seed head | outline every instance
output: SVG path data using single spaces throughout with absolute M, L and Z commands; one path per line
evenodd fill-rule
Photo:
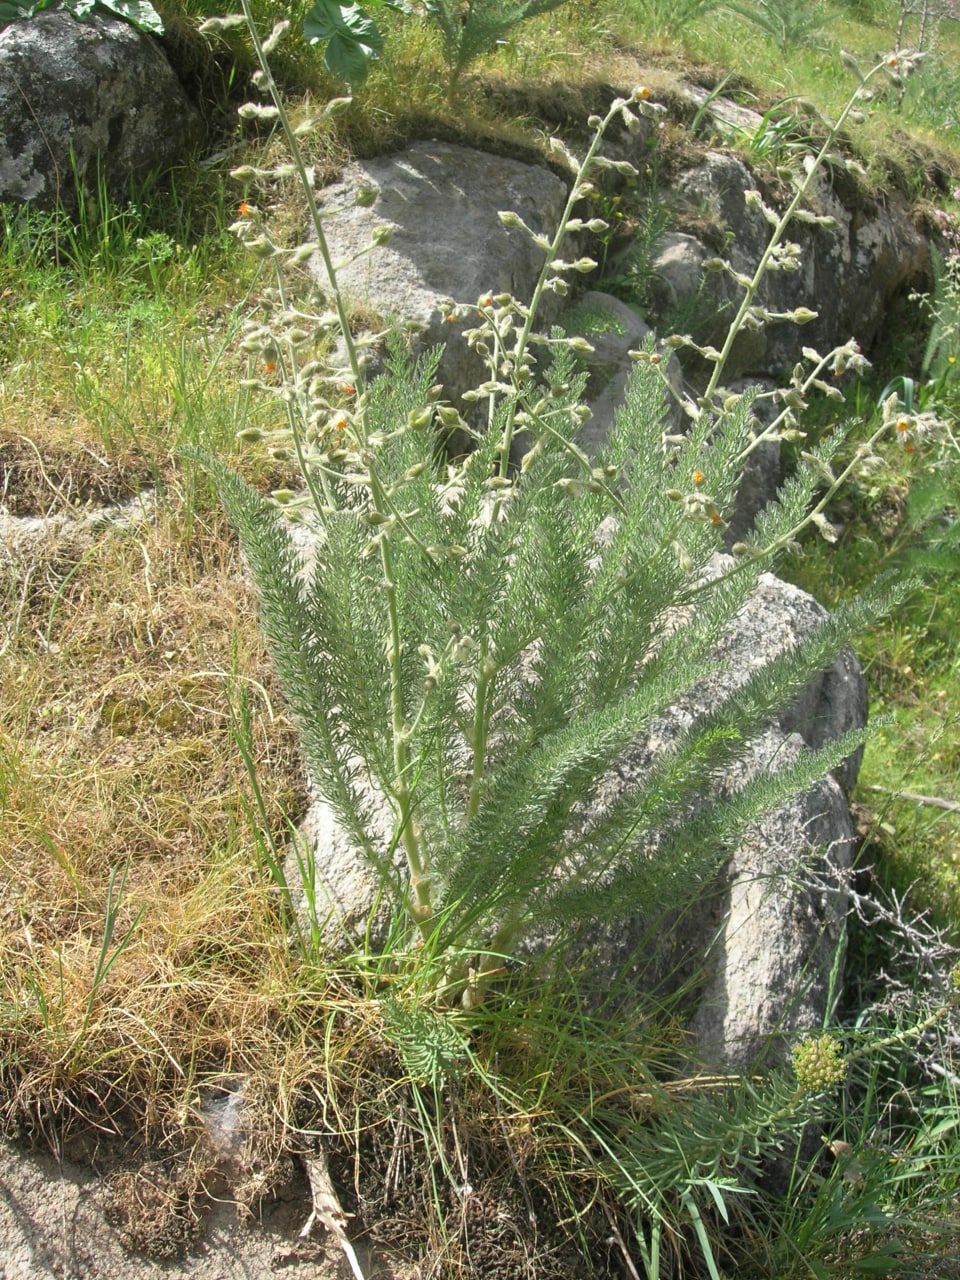
M 822 1093 L 841 1083 L 845 1079 L 847 1069 L 840 1044 L 833 1036 L 827 1034 L 815 1039 L 808 1039 L 797 1045 L 792 1054 L 792 1063 L 798 1086 L 801 1092 L 809 1094 Z

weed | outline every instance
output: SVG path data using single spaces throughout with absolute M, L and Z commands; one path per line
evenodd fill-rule
M 814 44 L 822 35 L 826 24 L 827 16 L 824 7 L 816 0 L 754 0 L 749 4 L 742 4 L 727 0 L 727 7 L 768 34 L 782 50 L 801 44 Z

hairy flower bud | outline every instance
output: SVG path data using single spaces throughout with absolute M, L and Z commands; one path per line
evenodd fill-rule
M 290 20 L 284 19 L 276 23 L 269 36 L 263 41 L 262 50 L 265 55 L 271 54 L 280 44 L 289 32 L 291 25 Z
M 433 418 L 433 409 L 430 407 L 424 407 L 418 410 L 409 411 L 407 418 L 407 425 L 409 429 L 416 431 L 422 430 L 430 426 Z
M 241 105 L 236 112 L 241 119 L 252 119 L 266 121 L 271 121 L 277 119 L 279 115 L 277 108 L 271 105 L 249 102 Z

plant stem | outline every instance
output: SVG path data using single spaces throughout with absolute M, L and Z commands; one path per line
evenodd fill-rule
M 407 907 L 425 937 L 432 912 L 432 897 L 429 873 L 413 819 L 413 798 L 408 779 L 410 761 L 408 749 L 409 732 L 406 721 L 401 670 L 403 648 L 394 559 L 388 531 L 378 539 L 387 617 L 392 747 L 394 777 L 390 789 L 398 811 L 398 825 L 414 893 L 414 902 Z M 319 210 L 295 132 L 275 82 L 254 21 L 249 0 L 240 1 L 256 53 L 307 202 L 319 252 L 324 265 L 358 398 L 358 410 L 355 420 L 359 446 L 366 453 L 367 437 L 361 393 L 364 378 Z M 369 490 L 372 507 L 378 514 L 389 518 L 391 507 L 377 473 L 373 457 L 364 458 L 370 479 Z M 298 443 L 298 457 L 319 515 L 322 508 Z M 299 431 L 293 430 L 294 441 L 299 442 Z
M 363 374 L 352 335 L 345 304 L 337 279 L 335 269 L 323 228 L 322 220 L 313 190 L 313 185 L 302 155 L 297 138 L 275 81 L 256 26 L 249 0 L 241 0 L 241 7 L 260 67 L 272 100 L 294 164 L 296 168 L 300 185 L 306 199 L 311 220 L 317 239 L 318 249 L 324 264 L 352 374 L 359 395 Z
M 717 389 L 724 369 L 757 291 L 767 271 L 774 252 L 781 241 L 794 214 L 811 189 L 846 119 L 860 98 L 862 88 L 886 66 L 882 61 L 868 72 L 855 92 L 846 103 L 809 168 L 805 178 L 777 223 L 751 280 L 745 287 L 745 294 L 738 311 L 730 325 L 725 340 L 702 398 L 704 402 L 709 403 Z

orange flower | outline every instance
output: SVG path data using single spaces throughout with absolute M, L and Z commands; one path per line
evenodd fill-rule
M 355 386 L 349 383 L 345 383 L 342 388 L 343 392 L 348 396 L 353 396 L 356 392 Z
M 346 413 L 340 412 L 332 420 L 330 426 L 337 431 L 343 431 L 347 426 L 349 420 Z
M 662 358 L 659 354 L 652 354 L 650 357 L 650 362 L 652 365 L 656 365 L 660 363 Z
M 253 213 L 253 209 L 247 202 L 243 201 L 238 205 L 238 211 L 241 216 L 249 216 Z
M 695 470 L 691 477 L 694 485 L 698 487 L 703 484 L 705 478 L 704 473 L 700 470 Z
M 269 374 L 275 373 L 277 368 L 276 362 L 272 360 L 267 360 L 264 364 L 264 371 Z
M 450 312 L 445 318 L 446 323 L 455 323 L 457 319 L 456 313 Z
M 903 433 L 910 429 L 910 421 L 906 418 L 900 418 L 896 424 L 897 431 Z
M 719 525 L 723 523 L 721 515 L 718 512 L 714 511 L 710 513 L 710 519 L 714 525 Z
M 642 86 L 637 89 L 636 96 L 642 99 L 648 99 L 650 96 L 650 89 L 646 86 Z

